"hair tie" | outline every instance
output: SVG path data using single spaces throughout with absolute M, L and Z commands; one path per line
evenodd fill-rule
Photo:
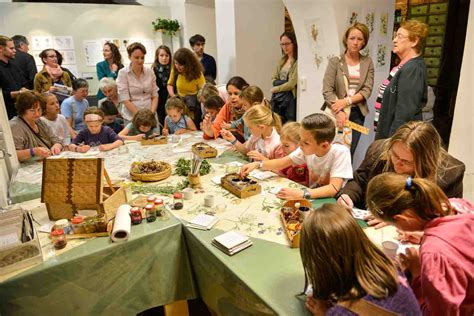
M 84 119 L 86 122 L 99 121 L 103 120 L 103 119 L 100 115 L 96 114 L 88 114 L 86 115 L 85 115 Z
M 405 188 L 407 190 L 409 190 L 411 188 L 412 184 L 412 179 L 409 175 L 406 179 Z

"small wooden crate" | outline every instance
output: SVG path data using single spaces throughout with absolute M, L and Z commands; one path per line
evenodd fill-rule
M 114 188 L 115 192 L 109 187 L 104 187 L 104 163 L 103 158 L 63 158 L 59 159 L 45 159 L 43 163 L 43 171 L 41 201 L 46 204 L 49 220 L 70 219 L 80 210 L 95 210 L 99 213 L 105 213 L 107 220 L 114 217 L 117 209 L 120 205 L 126 203 L 131 195 L 129 187 L 118 186 Z
M 254 180 L 247 178 L 243 178 L 237 173 L 230 173 L 221 178 L 221 185 L 230 192 L 240 198 L 245 198 L 256 195 L 261 193 L 261 186 Z
M 159 145 L 166 144 L 168 143 L 167 138 L 166 136 L 157 136 L 155 137 L 146 139 L 144 138 L 140 140 L 140 142 L 142 146 L 149 145 Z
M 192 152 L 199 157 L 203 159 L 209 158 L 213 158 L 217 156 L 217 150 L 213 147 L 207 144 L 208 143 L 199 142 L 201 143 L 196 143 L 192 145 Z
M 311 208 L 312 204 L 308 200 L 302 199 L 296 200 L 290 200 L 286 202 L 283 206 L 282 210 L 280 212 L 280 217 L 282 221 L 285 232 L 289 240 L 291 248 L 299 248 L 300 240 L 300 232 L 302 221 L 299 217 L 299 211 L 296 209 L 295 204 L 298 203 L 302 206 Z M 289 229 L 289 224 L 285 218 L 284 212 L 284 208 L 288 208 L 286 207 L 292 208 L 295 213 L 298 217 L 298 219 L 293 219 L 298 221 L 299 225 L 298 230 Z

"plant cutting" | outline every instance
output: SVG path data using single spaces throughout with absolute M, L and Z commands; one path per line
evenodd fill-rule
M 167 19 L 163 18 L 157 18 L 156 20 L 152 22 L 153 27 L 155 31 L 162 31 L 162 32 L 171 36 L 174 36 L 177 31 L 179 30 L 180 26 L 179 22 L 176 20 Z

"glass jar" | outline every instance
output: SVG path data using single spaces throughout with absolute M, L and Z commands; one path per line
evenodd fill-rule
M 72 223 L 72 227 L 74 234 L 83 234 L 85 233 L 84 220 L 82 217 L 77 216 L 73 218 L 71 222 Z
M 173 206 L 174 210 L 179 210 L 183 209 L 184 205 L 183 193 L 177 192 L 173 194 Z
M 164 201 L 162 199 L 156 198 L 154 202 L 155 209 L 156 213 L 156 216 L 162 216 L 164 211 Z
M 154 222 L 156 219 L 156 212 L 155 207 L 153 204 L 149 204 L 145 206 L 145 215 L 147 222 Z
M 94 217 L 87 217 L 84 221 L 84 226 L 85 232 L 88 234 L 97 232 L 96 231 L 96 222 Z
M 152 204 L 154 203 L 155 199 L 155 197 L 151 195 L 147 197 L 147 205 Z
M 55 249 L 58 250 L 63 249 L 67 244 L 66 234 L 65 233 L 63 229 L 56 229 L 52 231 L 51 234 L 52 243 Z
M 98 214 L 95 216 L 95 220 L 96 228 L 97 232 L 106 232 L 107 230 L 107 225 L 108 223 L 105 214 Z
M 53 230 L 58 229 L 63 229 L 66 235 L 67 234 L 72 234 L 73 232 L 72 228 L 68 220 L 66 219 L 61 219 L 56 221 L 53 227 Z
M 137 225 L 141 223 L 143 218 L 142 219 L 142 214 L 140 208 L 138 207 L 132 207 L 130 211 L 131 219 L 131 221 L 133 225 Z

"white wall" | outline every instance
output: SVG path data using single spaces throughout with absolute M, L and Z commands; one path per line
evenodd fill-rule
M 236 74 L 236 30 L 235 7 L 234 0 L 218 1 L 215 2 L 215 19 L 216 31 L 217 53 L 217 68 L 219 79 L 219 83 L 226 83 L 228 79 Z
M 151 23 L 158 17 L 170 18 L 170 8 L 162 6 L 155 6 L 152 11 L 148 7 L 124 5 L 64 4 L 18 3 L 1 3 L 0 8 L 0 33 L 7 35 L 21 34 L 30 39 L 34 36 L 44 36 L 48 35 L 55 36 L 69 35 L 73 36 L 75 47 L 77 67 L 80 73 L 89 72 L 94 74 L 94 80 L 90 80 L 90 94 L 95 94 L 98 86 L 95 67 L 87 66 L 83 44 L 83 40 L 110 38 L 137 38 L 156 39 Z M 128 60 L 124 55 L 124 63 Z M 147 52 L 153 55 L 154 52 Z
M 474 134 L 472 127 L 472 121 L 474 117 L 474 110 L 472 96 L 474 77 L 474 62 L 472 57 L 474 54 L 474 5 L 471 1 L 470 5 L 464 53 L 457 96 L 452 128 L 451 132 L 449 150 L 450 154 L 464 162 L 466 166 L 466 171 L 464 177 L 464 197 L 474 202 Z

